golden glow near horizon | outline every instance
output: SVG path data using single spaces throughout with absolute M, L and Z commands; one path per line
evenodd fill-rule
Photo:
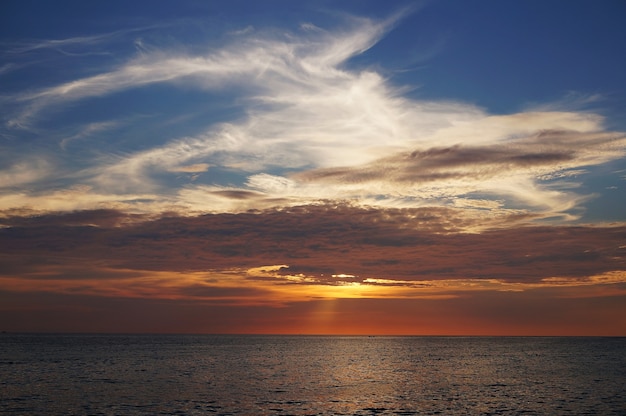
M 284 302 L 304 302 L 317 299 L 367 298 L 374 299 L 441 299 L 450 298 L 473 292 L 521 292 L 540 289 L 563 289 L 593 286 L 597 290 L 587 292 L 589 297 L 626 295 L 626 272 L 609 272 L 584 278 L 558 277 L 543 278 L 536 282 L 508 282 L 496 279 L 452 279 L 430 280 L 405 280 L 378 278 L 359 279 L 350 274 L 334 274 L 331 279 L 321 276 L 306 276 L 302 274 L 287 274 L 279 271 L 287 269 L 288 265 L 270 265 L 241 270 L 194 272 L 161 272 L 141 270 L 108 269 L 104 268 L 91 271 L 100 275 L 98 280 L 76 280 L 71 276 L 81 271 L 70 267 L 62 268 L 51 267 L 31 273 L 30 278 L 5 276 L 0 277 L 0 288 L 20 292 L 32 291 L 34 283 L 41 292 L 137 298 L 187 299 L 213 301 L 217 299 L 237 304 L 280 304 Z M 574 296 L 571 292 L 564 291 L 562 296 Z M 60 277 L 43 279 L 47 275 Z M 250 286 L 250 279 L 254 279 L 254 285 Z M 585 296 L 578 292 L 575 296 Z
M 626 272 L 615 271 L 584 277 L 545 277 L 532 282 L 515 282 L 498 279 L 463 279 L 413 280 L 377 277 L 358 277 L 356 273 L 307 274 L 301 273 L 289 273 L 289 264 L 278 264 L 239 269 L 180 272 L 98 267 L 70 266 L 66 265 L 33 267 L 28 274 L 0 276 L 0 292 L 9 291 L 17 295 L 36 292 L 52 296 L 93 297 L 104 299 L 162 301 L 227 308 L 252 308 L 263 310 L 299 310 L 301 304 L 309 312 L 297 312 L 289 319 L 290 312 L 273 326 L 268 322 L 256 328 L 241 326 L 243 331 L 313 333 L 450 333 L 461 329 L 451 323 L 460 318 L 452 318 L 457 308 L 474 298 L 488 305 L 498 293 L 508 293 L 518 302 L 536 302 L 540 299 L 570 299 L 574 300 L 619 298 L 626 296 Z M 379 301 L 412 302 L 412 309 L 421 310 L 425 307 L 437 309 L 436 303 L 445 302 L 452 317 L 443 319 L 439 332 L 433 325 L 424 323 L 412 329 L 409 318 L 391 317 L 393 325 L 387 326 L 381 321 L 387 312 L 381 310 L 375 321 L 347 323 L 353 313 L 369 315 L 367 307 L 354 310 L 347 315 L 345 301 L 366 301 Z M 507 328 L 496 329 L 485 323 L 471 330 L 492 333 L 507 333 Z

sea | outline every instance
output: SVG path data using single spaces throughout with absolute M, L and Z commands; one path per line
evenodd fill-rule
M 141 335 L 1 334 L 0 339 L 0 413 L 14 415 L 626 415 L 626 338 L 572 337 L 455 337 L 200 335 Z

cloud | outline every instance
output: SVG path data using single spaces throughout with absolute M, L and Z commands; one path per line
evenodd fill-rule
M 16 70 L 20 68 L 20 66 L 14 63 L 8 63 L 0 66 L 0 75 L 4 75 L 5 74 Z
M 80 48 L 87 47 L 92 48 L 96 45 L 106 44 L 114 39 L 123 37 L 131 33 L 147 30 L 158 26 L 150 26 L 152 27 L 137 28 L 121 30 L 96 35 L 75 37 L 62 39 L 40 40 L 23 41 L 18 43 L 8 44 L 4 53 L 8 55 L 17 55 L 29 53 L 44 49 L 50 49 L 64 53 L 77 53 L 73 52 L 64 51 L 65 48 L 69 48 L 76 47 Z
M 221 50 L 201 56 L 190 56 L 170 51 L 159 51 L 141 54 L 109 72 L 67 82 L 60 85 L 22 94 L 14 98 L 18 101 L 31 103 L 30 107 L 14 120 L 9 120 L 9 125 L 17 125 L 52 105 L 111 94 L 123 90 L 157 83 L 186 81 L 208 89 L 220 89 L 238 82 L 259 87 L 263 85 L 262 81 L 270 81 L 275 88 L 278 84 L 307 87 L 305 77 L 311 75 L 325 77 L 320 73 L 325 70 L 333 72 L 331 79 L 341 74 L 335 67 L 354 55 L 369 49 L 384 33 L 394 20 L 379 22 L 361 18 L 361 27 L 338 35 L 325 32 L 316 36 L 296 38 L 276 39 L 254 36 L 226 46 Z M 29 46 L 28 50 L 67 44 L 86 44 L 117 36 L 117 32 L 111 34 L 54 41 L 45 41 Z
M 89 137 L 95 134 L 112 129 L 119 126 L 122 123 L 118 121 L 107 121 L 105 122 L 98 122 L 90 123 L 86 125 L 81 127 L 80 131 L 77 132 L 68 137 L 63 138 L 60 143 L 60 147 L 65 151 L 68 145 L 68 144 L 72 142 L 77 140 L 81 140 Z
M 608 97 L 601 94 L 585 94 L 575 91 L 568 91 L 562 98 L 554 102 L 548 103 L 535 104 L 528 106 L 528 111 L 540 112 L 563 111 L 574 111 L 587 110 L 591 105 L 605 101 Z
M 171 317 L 193 310 L 227 316 L 233 326 L 225 329 L 218 321 L 185 319 L 185 332 L 255 331 L 308 333 L 356 331 L 360 333 L 405 332 L 410 328 L 416 333 L 537 333 L 544 324 L 546 333 L 558 330 L 568 333 L 572 313 L 591 322 L 589 327 L 576 320 L 578 331 L 614 331 L 616 327 L 611 317 L 621 316 L 626 289 L 626 227 L 512 227 L 474 234 L 460 232 L 472 219 L 463 217 L 464 210 L 437 208 L 373 210 L 344 205 L 309 205 L 235 214 L 222 213 L 183 217 L 171 213 L 157 218 L 106 210 L 40 215 L 24 212 L 5 216 L 0 222 L 0 318 L 15 317 L 12 321 L 3 320 L 5 328 L 33 329 L 44 322 L 47 329 L 77 328 L 88 318 L 91 331 L 109 328 L 162 332 L 174 329 L 164 323 L 154 326 L 164 308 L 171 308 Z M 114 318 L 121 307 L 131 301 L 146 314 L 142 328 Z M 550 315 L 527 318 L 539 308 Z M 361 324 L 352 321 L 347 311 L 358 314 Z M 375 324 L 382 316 L 394 325 Z M 540 326 L 523 327 L 539 318 Z M 581 307 L 596 307 L 581 315 Z M 54 316 L 72 314 L 57 322 Z M 428 322 L 419 319 L 424 313 Z
M 433 130 L 453 119 L 467 119 L 467 112 L 478 113 L 473 107 L 456 104 L 418 103 L 413 110 L 407 111 L 411 103 L 400 97 L 401 91 L 387 85 L 381 76 L 371 71 L 350 71 L 342 67 L 349 58 L 368 49 L 393 25 L 393 19 L 380 22 L 359 18 L 350 30 L 309 32 L 281 37 L 270 35 L 249 37 L 204 55 L 193 56 L 165 51 L 143 54 L 111 71 L 17 96 L 14 100 L 23 104 L 21 113 L 7 122 L 11 127 L 35 123 L 39 114 L 49 110 L 60 111 L 69 103 L 159 83 L 189 84 L 208 90 L 229 88 L 242 94 L 247 110 L 244 118 L 232 122 L 209 126 L 205 134 L 175 139 L 164 146 L 99 161 L 99 166 L 93 169 L 94 183 L 113 190 L 116 183 L 123 184 L 122 192 L 152 184 L 151 175 L 156 171 L 169 170 L 182 164 L 206 163 L 230 166 L 249 171 L 257 171 L 273 166 L 284 168 L 299 168 L 305 166 L 327 166 L 339 163 L 357 164 L 372 160 L 382 151 L 404 146 L 410 130 Z
M 35 256 L 75 262 L 79 259 L 87 265 L 92 261 L 102 266 L 129 269 L 180 272 L 197 272 L 253 269 L 265 264 L 289 266 L 283 269 L 269 269 L 274 276 L 299 275 L 327 284 L 342 280 L 331 275 L 352 275 L 360 279 L 384 279 L 414 282 L 475 279 L 513 283 L 540 283 L 550 278 L 584 279 L 626 269 L 624 246 L 625 227 L 512 227 L 472 234 L 461 232 L 472 219 L 463 216 L 464 210 L 436 208 L 374 210 L 348 206 L 308 205 L 298 207 L 234 214 L 208 214 L 190 217 L 168 215 L 157 218 L 125 214 L 113 211 L 80 212 L 71 214 L 24 217 L 8 216 L 1 220 L 0 247 L 7 257 Z
M 338 201 L 381 208 L 462 207 L 474 226 L 487 217 L 524 221 L 544 219 L 573 221 L 581 217 L 583 204 L 593 196 L 580 194 L 578 176 L 588 168 L 624 157 L 626 138 L 623 132 L 606 132 L 600 115 L 570 111 L 534 111 L 494 116 L 471 104 L 406 97 L 407 89 L 396 85 L 372 68 L 352 66 L 349 60 L 373 47 L 408 11 L 403 11 L 383 20 L 347 18 L 344 28 L 325 29 L 304 23 L 296 33 L 245 29 L 220 46 L 171 49 L 152 47 L 97 74 L 46 87 L 22 92 L 10 97 L 17 110 L 8 113 L 8 131 L 37 124 L 45 115 L 71 113 L 74 104 L 162 84 L 181 90 L 192 89 L 202 94 L 227 93 L 241 111 L 228 120 L 208 120 L 188 136 L 172 136 L 164 143 L 141 138 L 124 152 L 94 151 L 92 155 L 80 154 L 82 168 L 69 174 L 63 168 L 30 162 L 11 166 L 0 174 L 16 186 L 39 182 L 43 176 L 58 180 L 49 190 L 5 192 L 0 199 L 0 209 L 127 209 L 155 214 L 162 210 L 194 213 L 205 212 L 232 212 Z M 61 141 L 62 148 L 71 151 L 70 143 L 118 127 L 123 121 L 110 119 L 88 123 Z M 65 40 L 66 45 L 103 43 L 131 32 Z M 218 173 L 202 175 L 210 166 L 213 172 L 228 171 L 238 178 L 227 183 Z M 42 42 L 28 50 L 52 47 L 56 42 Z M 491 219 L 481 229 L 496 225 Z
M 177 205 L 165 196 L 150 193 L 132 194 L 109 193 L 96 191 L 90 186 L 84 184 L 71 186 L 66 188 L 56 188 L 33 191 L 26 189 L 0 194 L 0 212 L 6 212 L 19 211 L 43 213 L 54 213 L 80 210 L 111 209 L 124 210 L 128 212 L 136 212 L 151 213 L 175 210 Z
M 197 163 L 199 164 L 185 165 L 170 168 L 169 170 L 170 172 L 189 173 L 200 173 L 205 172 L 209 169 L 209 164 L 203 163 Z
M 171 217 L 122 225 L 79 226 L 89 217 L 115 218 L 115 213 L 83 213 L 75 218 L 51 216 L 32 218 L 28 225 L 15 220 L 13 226 L 0 231 L 0 324 L 9 331 L 167 332 L 210 333 L 306 333 L 377 334 L 620 335 L 624 327 L 624 306 L 626 287 L 623 243 L 626 231 L 621 228 L 547 227 L 500 231 L 490 235 L 447 234 L 407 231 L 405 221 L 386 213 L 357 210 L 316 212 L 309 218 L 311 206 L 287 213 L 216 215 L 186 218 Z M 388 239 L 394 232 L 405 238 L 392 241 L 369 237 L 385 233 Z M 278 259 L 286 263 L 261 263 Z M 361 231 L 362 223 L 371 225 Z
M 446 147 L 433 147 L 398 153 L 360 166 L 345 166 L 310 170 L 292 174 L 291 179 L 306 186 L 324 184 L 341 188 L 345 195 L 393 195 L 424 200 L 465 198 L 470 194 L 489 195 L 496 198 L 513 198 L 513 206 L 520 203 L 535 209 L 543 209 L 546 216 L 560 215 L 578 205 L 585 198 L 570 191 L 571 184 L 563 189 L 556 188 L 557 184 L 544 182 L 561 177 L 570 177 L 581 172 L 580 168 L 600 164 L 622 157 L 626 146 L 626 136 L 622 133 L 592 132 L 581 132 L 570 130 L 539 130 L 528 135 L 505 140 L 506 136 L 494 143 L 484 144 L 461 143 Z M 532 126 L 532 118 L 525 114 L 509 116 L 512 118 L 525 118 Z
M 307 22 L 290 32 L 249 26 L 212 39 L 184 30 L 153 37 L 149 27 L 74 38 L 4 43 L 0 76 L 7 81 L 0 102 L 2 108 L 0 182 L 0 318 L 2 327 L 23 330 L 61 330 L 229 332 L 353 332 L 490 333 L 534 333 L 613 333 L 622 331 L 626 290 L 626 229 L 623 224 L 575 225 L 592 196 L 589 183 L 595 173 L 625 157 L 626 133 L 610 131 L 601 116 L 585 110 L 604 96 L 572 93 L 557 103 L 538 104 L 519 113 L 495 115 L 471 103 L 426 99 L 415 85 L 397 85 L 396 69 L 367 65 L 369 52 L 410 10 L 403 10 L 383 20 L 343 16 L 340 25 L 329 27 Z
M 5 188 L 15 188 L 43 180 L 49 176 L 54 170 L 53 165 L 46 157 L 31 157 L 12 163 L 5 168 L 0 170 L 0 189 Z
M 251 25 L 249 25 L 242 29 L 236 30 L 229 32 L 230 35 L 237 36 L 247 35 L 255 31 L 255 28 Z

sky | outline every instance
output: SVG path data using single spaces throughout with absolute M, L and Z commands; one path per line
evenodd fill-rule
M 620 0 L 590 1 L 317 1 L 72 1 L 10 0 L 0 3 L 0 330 L 48 332 L 459 335 L 626 335 L 626 25 L 626 3 Z

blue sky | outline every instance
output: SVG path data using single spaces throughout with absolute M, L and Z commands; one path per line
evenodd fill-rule
M 622 1 L 234 1 L 195 1 L 4 1 L 0 10 L 0 327 L 21 331 L 190 332 L 626 335 L 626 223 L 626 53 L 626 4 Z

